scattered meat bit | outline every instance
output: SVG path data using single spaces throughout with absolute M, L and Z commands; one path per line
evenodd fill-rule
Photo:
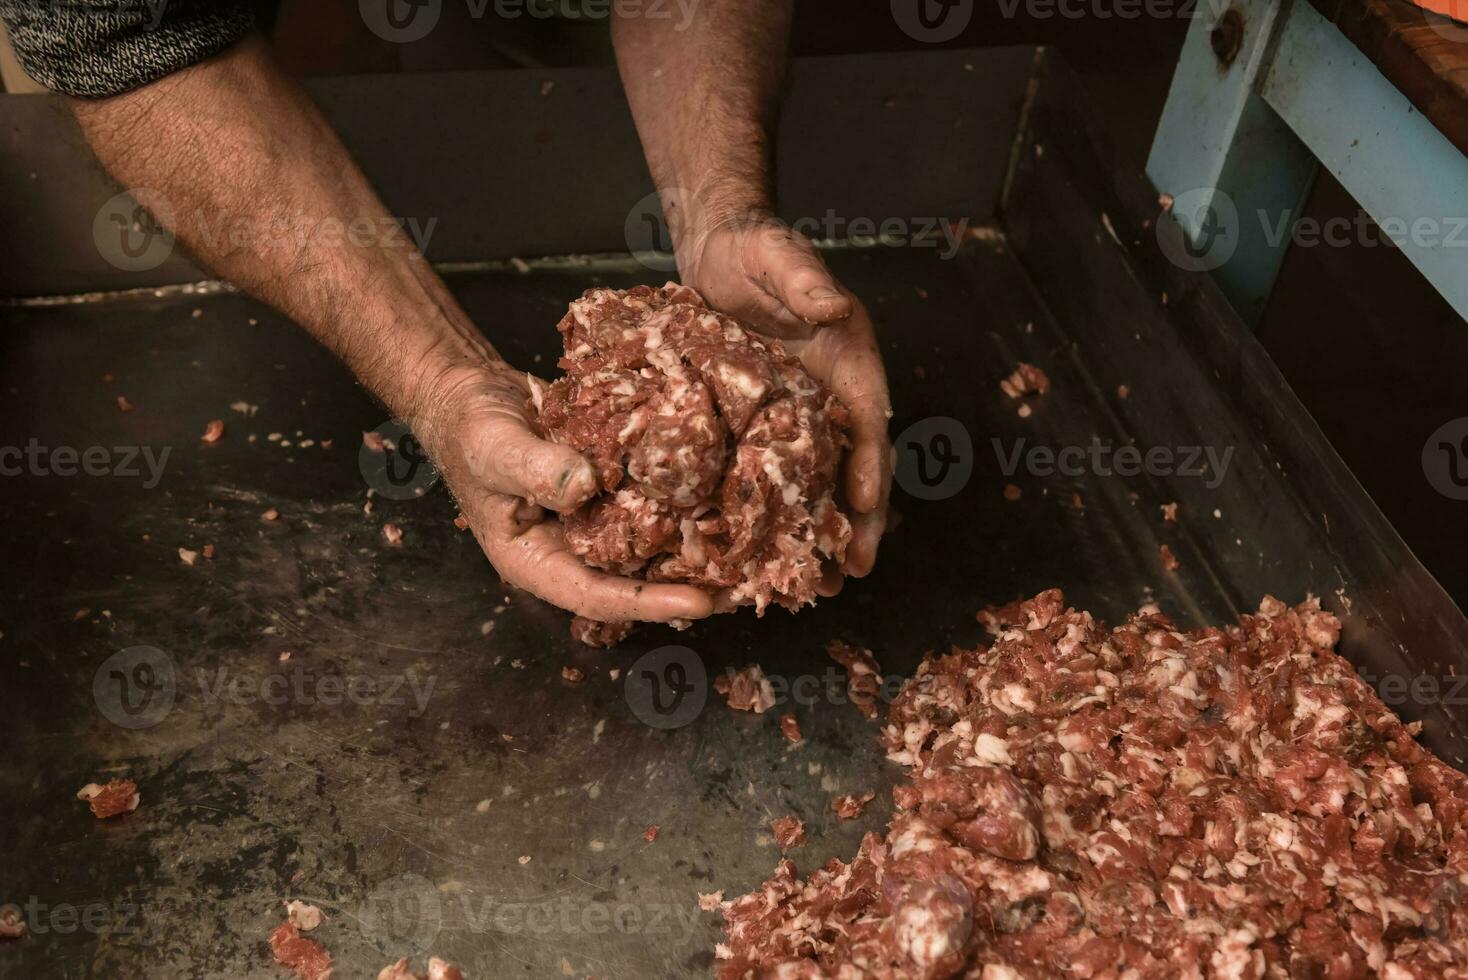
M 656 841 L 660 833 L 660 827 L 657 825 L 651 825 L 643 833 L 643 838 L 648 844 Z
M 799 726 L 797 716 L 793 713 L 786 713 L 780 720 L 780 727 L 782 735 L 792 743 L 799 743 L 804 739 Z
M 561 669 L 561 675 L 564 680 L 572 684 L 580 684 L 584 678 L 584 672 L 579 669 L 574 667 L 566 666 Z
M 1084 510 L 1084 502 L 1081 494 L 1077 491 L 1073 492 L 1071 500 L 1073 508 L 1078 511 Z
M 372 499 L 368 499 L 364 502 L 363 509 L 363 514 L 369 516 L 373 513 L 374 507 Z
M 528 865 L 531 861 L 531 857 L 528 855 L 522 855 L 517 859 L 519 864 L 523 866 Z
M 278 656 L 278 662 L 283 663 L 288 662 L 291 658 L 293 656 L 292 651 L 287 650 L 281 652 Z
M 1017 413 L 1018 417 L 1023 418 L 1027 418 L 1031 416 L 1032 412 L 1031 406 L 1027 403 L 1023 403 L 1018 406 Z
M 13 904 L 0 905 L 0 939 L 22 939 L 28 934 L 28 924 L 22 916 L 20 908 Z
M 386 448 L 386 442 L 383 436 L 379 433 L 375 431 L 364 431 L 362 434 L 362 440 L 367 449 L 373 452 L 380 453 L 384 452 Z
M 104 785 L 89 783 L 77 792 L 77 799 L 88 801 L 92 812 L 97 819 L 105 819 L 136 810 L 140 802 L 140 795 L 136 783 L 129 779 L 115 779 Z
M 122 412 L 129 412 L 133 410 L 134 406 L 125 396 L 117 395 L 116 400 L 117 409 Z
M 330 980 L 332 974 L 331 956 L 319 942 L 301 937 L 297 927 L 290 922 L 285 922 L 276 928 L 269 937 L 269 943 L 276 962 L 292 970 L 300 980 Z
M 402 958 L 395 963 L 383 968 L 379 973 L 377 980 L 464 980 L 462 972 L 456 965 L 432 956 L 428 962 L 428 972 L 424 974 L 413 973 L 408 958 Z
M 1117 397 L 1124 400 L 1129 397 L 1130 390 L 1128 386 L 1124 384 L 1120 384 L 1117 388 Z
M 382 525 L 381 532 L 384 539 L 389 546 L 396 546 L 400 545 L 403 539 L 403 531 L 395 524 L 391 522 L 387 522 Z
M 1163 516 L 1164 521 L 1173 523 L 1177 522 L 1178 504 L 1174 502 L 1162 504 L 1160 508 Z
M 468 530 L 469 526 L 469 523 L 462 513 L 455 516 L 453 523 L 455 527 L 460 531 Z
M 774 688 L 759 665 L 749 665 L 737 671 L 722 674 L 716 677 L 713 685 L 716 692 L 725 696 L 729 707 L 735 710 L 747 711 L 762 714 L 775 704 Z
M 320 447 L 325 450 L 329 450 L 334 447 L 334 439 L 322 439 L 320 442 Z
M 308 932 L 318 928 L 325 916 L 318 907 L 296 900 L 291 900 L 286 903 L 288 922 L 302 932 Z
M 1169 193 L 1163 192 L 1159 194 L 1158 201 L 1159 207 L 1164 211 L 1170 211 L 1174 203 L 1174 197 Z
M 212 560 L 215 556 L 216 550 L 214 544 L 206 544 L 202 547 L 201 552 L 202 556 L 206 559 Z
M 1180 567 L 1180 563 L 1168 545 L 1164 544 L 1159 547 L 1159 552 L 1162 563 L 1165 568 L 1171 571 L 1175 571 Z
M 718 911 L 723 901 L 723 891 L 719 890 L 711 893 L 698 893 L 698 906 L 701 911 L 709 912 Z
M 867 806 L 875 797 L 875 792 L 869 791 L 859 795 L 847 794 L 836 797 L 832 802 L 832 809 L 840 819 L 851 820 L 861 816 Z
M 814 602 L 825 561 L 840 562 L 851 537 L 851 525 L 836 505 L 836 483 L 842 452 L 848 445 L 849 415 L 843 404 L 776 341 L 762 338 L 733 319 L 708 307 L 696 291 L 671 283 L 661 288 L 591 289 L 574 302 L 558 326 L 563 338 L 565 375 L 548 386 L 533 384 L 529 405 L 553 440 L 583 453 L 593 464 L 600 491 L 581 507 L 560 517 L 567 545 L 587 565 L 621 575 L 727 591 L 732 604 L 751 602 L 760 614 L 773 602 L 794 610 Z
M 178 555 L 181 561 L 186 565 L 190 566 L 194 565 L 198 557 L 198 552 L 188 549 L 180 547 L 178 550 Z
M 1043 370 L 1031 364 L 1020 362 L 1012 374 L 1000 382 L 1001 390 L 1010 398 L 1017 399 L 1031 393 L 1042 396 L 1048 393 L 1050 386 L 1050 380 Z
M 225 426 L 223 421 L 219 419 L 215 419 L 208 422 L 201 437 L 202 443 L 211 444 L 218 442 L 223 437 Z
M 280 515 L 278 509 L 272 507 L 263 512 L 260 517 L 263 521 L 272 522 L 278 519 Z
M 795 847 L 803 846 L 806 841 L 804 822 L 794 815 L 787 815 L 771 821 L 770 827 L 775 840 L 782 852 Z
M 876 719 L 878 712 L 877 703 L 882 684 L 881 669 L 870 650 L 836 640 L 828 643 L 826 651 L 828 655 L 842 665 L 848 673 L 848 697 L 867 719 Z
M 1020 500 L 1022 496 L 1021 488 L 1014 484 L 1006 484 L 1003 489 L 1003 495 L 1006 500 L 1010 502 L 1014 502 Z
M 614 647 L 626 639 L 632 630 L 633 624 L 629 622 L 603 622 L 576 615 L 571 621 L 570 630 L 572 638 L 587 646 L 603 648 Z

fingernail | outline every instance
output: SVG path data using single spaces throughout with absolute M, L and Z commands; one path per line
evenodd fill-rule
M 841 294 L 838 290 L 823 285 L 814 287 L 807 291 L 807 296 L 814 301 L 823 302 L 840 298 Z

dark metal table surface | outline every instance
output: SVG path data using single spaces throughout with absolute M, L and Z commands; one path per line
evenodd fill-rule
M 979 640 L 975 610 L 1048 587 L 1111 621 L 1151 600 L 1185 624 L 1229 621 L 1270 592 L 1294 602 L 1313 590 L 1345 619 L 1342 651 L 1374 679 L 1449 681 L 1468 674 L 1468 626 L 1351 479 L 1261 351 L 1205 281 L 1164 262 L 1149 229 L 1155 190 L 1115 177 L 1076 128 L 1071 91 L 1042 58 L 1005 184 L 1000 223 L 977 228 L 954 258 L 927 247 L 832 249 L 830 264 L 872 307 L 893 382 L 902 521 L 886 540 L 875 574 L 799 615 L 738 613 L 679 632 L 649 626 L 609 653 L 575 646 L 564 614 L 502 586 L 442 492 L 376 495 L 369 515 L 359 435 L 386 418 L 342 368 L 291 325 L 236 294 L 182 292 L 0 308 L 0 447 L 47 447 L 0 481 L 0 723 L 1 901 L 21 905 L 33 936 L 0 948 L 0 976 L 280 978 L 265 941 L 291 897 L 319 904 L 330 918 L 318 932 L 346 978 L 367 977 L 398 956 L 444 955 L 476 978 L 574 976 L 631 978 L 705 976 L 719 935 L 717 916 L 697 912 L 697 893 L 755 887 L 778 860 L 767 821 L 790 812 L 807 820 L 810 842 L 792 854 L 802 868 L 852 854 L 862 833 L 886 823 L 893 772 L 822 647 L 837 636 L 870 646 L 893 678 L 909 674 L 926 651 Z M 588 285 L 659 280 L 631 259 L 617 258 L 484 267 L 450 275 L 451 285 L 513 363 L 550 374 L 564 304 Z M 1462 701 L 1409 686 L 1391 705 L 1425 724 L 1424 741 L 1461 767 L 1466 743 Z M 732 712 L 707 690 L 715 673 L 758 661 L 776 680 L 786 703 L 764 717 Z M 1031 449 L 1169 449 L 1169 462 L 1130 477 L 1091 462 L 1066 476 Z M 99 823 L 73 795 L 85 783 L 126 775 L 140 784 L 137 812 Z M 1023 419 L 998 384 L 1020 359 L 1043 366 L 1054 387 Z M 879 795 L 859 821 L 836 821 L 831 796 L 870 789 Z M 795 711 L 807 740 L 793 747 L 778 735 L 777 715 Z M 205 446 L 198 436 L 209 418 L 227 420 L 224 440 Z M 384 521 L 404 529 L 400 548 L 383 541 Z M 1171 572 L 1158 555 L 1166 543 L 1181 563 Z M 561 679 L 568 664 L 586 672 L 580 685 Z M 189 566 L 178 553 L 215 546 Z

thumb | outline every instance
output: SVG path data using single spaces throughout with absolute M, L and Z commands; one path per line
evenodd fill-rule
M 822 324 L 845 318 L 852 313 L 851 299 L 838 286 L 813 244 L 803 234 L 783 226 L 771 226 L 756 235 L 756 253 L 751 264 L 761 284 L 795 316 L 806 323 Z
M 588 460 L 573 449 L 538 438 L 524 425 L 507 420 L 496 427 L 496 432 L 483 443 L 484 459 L 471 461 L 481 464 L 474 468 L 485 474 L 494 491 L 522 497 L 535 504 L 560 512 L 574 510 L 598 491 L 598 481 L 594 468 Z

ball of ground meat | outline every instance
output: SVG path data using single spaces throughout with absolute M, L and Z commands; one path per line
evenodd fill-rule
M 671 283 L 661 288 L 591 289 L 573 303 L 559 325 L 565 352 L 559 363 L 566 375 L 547 386 L 533 385 L 532 403 L 549 438 L 579 450 L 594 463 L 603 492 L 561 520 L 572 551 L 592 566 L 653 581 L 686 583 L 728 592 L 734 602 L 752 602 L 761 613 L 772 601 L 793 610 L 813 600 L 824 560 L 842 560 L 852 529 L 834 500 L 837 471 L 847 440 L 848 416 L 840 402 L 775 341 L 757 336 L 734 320 L 709 308 L 696 291 Z

